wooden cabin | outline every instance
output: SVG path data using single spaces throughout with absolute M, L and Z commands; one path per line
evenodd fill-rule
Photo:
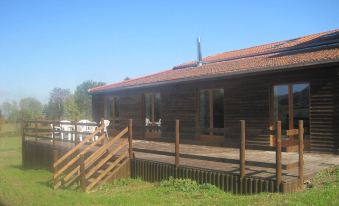
M 89 92 L 92 96 L 93 118 L 97 121 L 103 117 L 111 121 L 111 133 L 119 130 L 128 124 L 128 119 L 133 118 L 133 138 L 174 141 L 175 135 L 175 119 L 180 119 L 180 130 L 181 142 L 232 147 L 239 145 L 240 133 L 240 125 L 239 120 L 246 120 L 247 136 L 247 146 L 258 149 L 269 149 L 274 147 L 274 133 L 276 121 L 281 120 L 283 132 L 297 127 L 298 120 L 304 120 L 305 132 L 305 150 L 316 152 L 338 153 L 339 149 L 339 29 L 326 32 L 234 51 L 221 53 L 176 66 L 168 70 L 142 77 L 90 89 Z M 295 139 L 284 137 L 282 142 L 285 147 L 292 145 Z

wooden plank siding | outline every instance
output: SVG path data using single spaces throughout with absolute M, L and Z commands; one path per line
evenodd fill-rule
M 248 138 L 251 144 L 269 146 L 270 141 L 268 130 L 272 123 L 272 115 L 270 114 L 272 109 L 272 87 L 277 84 L 296 83 L 310 83 L 310 114 L 311 150 L 319 152 L 336 152 L 339 147 L 339 130 L 337 125 L 339 125 L 339 78 L 337 69 L 339 65 L 331 65 L 333 66 L 308 68 L 307 70 L 291 70 L 287 72 L 274 72 L 257 75 L 245 75 L 236 77 L 220 78 L 212 80 L 198 80 L 187 83 L 181 83 L 171 84 L 155 87 L 149 87 L 139 88 L 105 94 L 97 94 L 93 95 L 93 118 L 97 120 L 104 115 L 103 106 L 103 95 L 115 95 L 120 97 L 119 109 L 121 124 L 126 126 L 129 118 L 133 119 L 134 126 L 133 131 L 135 138 L 144 138 L 144 107 L 143 94 L 151 92 L 159 92 L 161 96 L 161 120 L 162 118 L 161 131 L 162 137 L 175 139 L 175 119 L 180 119 L 180 132 L 181 140 L 195 141 L 197 137 L 197 130 L 199 127 L 199 120 L 197 116 L 199 113 L 199 89 L 224 88 L 224 145 L 231 146 L 239 146 L 240 128 L 239 120 L 244 119 L 246 123 Z M 207 140 L 204 144 L 212 143 Z
M 338 75 L 335 73 L 330 74 L 322 73 L 317 76 L 316 79 L 312 81 L 311 92 L 311 107 L 310 111 L 311 115 L 311 151 L 328 152 L 335 152 L 339 147 L 339 100 L 339 88 L 338 90 L 339 80 Z
M 195 129 L 196 103 L 196 98 L 197 92 L 195 88 L 190 85 L 174 85 L 176 86 L 167 87 L 163 88 L 161 92 L 161 106 L 162 128 L 162 133 L 164 137 L 175 138 L 175 124 L 174 120 L 179 118 L 180 122 L 180 134 L 182 138 L 186 139 L 193 140 L 195 136 Z

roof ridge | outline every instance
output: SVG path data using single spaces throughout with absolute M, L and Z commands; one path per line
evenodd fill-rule
M 243 49 L 230 51 L 222 53 L 223 54 L 234 52 L 235 54 L 223 56 L 214 59 L 209 56 L 209 62 L 204 64 L 200 67 L 194 67 L 196 62 L 191 62 L 177 69 L 169 69 L 128 80 L 93 88 L 88 90 L 91 93 L 100 93 L 110 91 L 117 89 L 125 89 L 146 86 L 150 84 L 170 82 L 174 82 L 183 79 L 189 79 L 194 77 L 208 78 L 212 75 L 232 75 L 233 72 L 246 73 L 260 71 L 265 68 L 271 68 L 271 70 L 275 70 L 281 67 L 289 68 L 293 66 L 308 64 L 322 64 L 326 60 L 333 63 L 339 63 L 339 29 L 335 29 L 329 31 L 308 35 L 301 37 L 256 46 Z M 243 50 L 249 50 L 246 52 L 238 54 Z M 262 47 L 262 49 L 254 49 Z M 219 56 L 217 54 L 212 56 Z
M 290 39 L 281 40 L 281 41 L 272 42 L 260 45 L 257 45 L 241 49 L 232 50 L 224 52 L 222 52 L 207 56 L 203 58 L 203 62 L 206 64 L 207 63 L 213 63 L 221 61 L 227 61 L 228 58 L 231 60 L 235 59 L 242 58 L 250 57 L 254 55 L 262 55 L 279 52 L 279 48 L 275 49 L 271 49 L 270 51 L 264 51 L 256 53 L 239 55 L 235 55 L 234 57 L 226 57 L 222 59 L 222 58 L 218 60 L 213 60 L 207 61 L 205 60 L 211 58 L 216 57 L 222 55 L 244 51 L 248 50 L 252 50 L 256 48 L 263 48 L 271 45 L 273 46 L 288 42 L 293 40 L 304 39 L 314 36 L 316 37 L 325 36 L 323 35 L 334 33 L 339 31 L 339 29 L 335 29 L 331 30 L 318 33 L 315 33 Z M 188 67 L 194 66 L 196 63 L 196 61 L 192 61 L 184 63 L 174 66 L 173 69 L 182 69 Z M 284 50 L 285 49 L 287 50 L 289 48 L 280 48 L 280 50 Z
M 283 40 L 274 42 L 266 43 L 261 45 L 257 45 L 241 49 L 232 50 L 224 52 L 222 52 L 215 54 L 207 56 L 204 58 L 213 57 L 222 54 L 224 54 L 230 52 L 242 51 L 259 47 L 269 46 L 267 45 L 282 43 L 293 40 L 304 38 L 312 36 L 323 36 L 325 34 L 333 33 L 337 31 L 339 31 L 339 29 L 334 29 L 332 30 L 326 31 L 318 33 L 315 33 L 303 36 L 295 37 L 297 38 L 287 39 Z

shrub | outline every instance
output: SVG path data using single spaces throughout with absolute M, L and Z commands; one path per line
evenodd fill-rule
M 167 190 L 174 191 L 190 192 L 197 191 L 199 188 L 199 186 L 196 181 L 195 181 L 188 179 L 176 179 L 172 177 L 171 176 L 168 180 L 164 180 L 160 182 L 160 186 L 167 189 Z
M 160 182 L 159 186 L 163 188 L 167 191 L 173 191 L 186 192 L 190 193 L 191 192 L 195 192 L 199 191 L 202 192 L 206 192 L 206 190 L 209 194 L 211 192 L 213 193 L 219 191 L 217 187 L 213 185 L 206 183 L 202 184 L 198 184 L 196 181 L 189 179 L 178 179 L 171 177 L 167 180 L 164 180 Z

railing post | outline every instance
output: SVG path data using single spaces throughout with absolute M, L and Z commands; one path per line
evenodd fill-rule
M 54 165 L 54 161 L 55 163 L 58 159 L 58 150 L 54 148 L 53 151 L 53 157 L 52 168 L 54 175 L 58 170 L 58 168 L 53 166 Z M 56 186 L 58 182 L 57 179 L 53 179 L 54 187 L 55 190 L 56 188 Z
M 245 130 L 246 132 L 245 125 L 245 120 L 240 120 L 241 128 L 240 145 L 240 178 L 244 178 L 246 174 L 245 167 L 246 167 L 245 163 L 245 159 L 246 141 L 246 135 Z
M 37 137 L 38 135 L 38 124 L 39 123 L 35 122 L 35 141 L 39 140 L 38 139 Z
M 303 120 L 299 120 L 299 159 L 298 163 L 299 168 L 298 173 L 299 183 L 301 187 L 303 186 L 304 176 L 304 160 L 303 156 L 304 150 L 304 131 Z
M 180 138 L 179 121 L 180 120 L 175 120 L 175 166 L 177 170 L 179 167 L 180 161 L 179 157 L 180 158 L 179 150 Z
M 52 125 L 52 138 L 53 148 L 55 148 L 55 123 L 53 120 Z
M 276 191 L 278 192 L 280 191 L 280 187 L 282 180 L 282 153 L 281 142 L 282 136 L 281 125 L 281 121 L 277 121 L 276 134 Z
M 26 165 L 26 160 L 25 155 L 26 151 L 25 140 L 25 122 L 22 118 L 21 123 L 21 127 L 22 143 L 22 166 L 25 167 Z
M 128 131 L 129 135 L 128 133 L 129 148 L 129 158 L 133 158 L 133 153 L 132 138 L 132 132 L 133 126 L 132 128 L 133 120 L 131 119 L 129 119 L 128 127 Z
M 80 155 L 80 161 L 79 159 L 80 163 L 80 186 L 83 191 L 86 191 L 86 188 L 87 184 L 86 186 L 85 167 L 84 163 L 85 161 L 84 155 L 82 152 Z
M 74 127 L 75 125 L 74 134 L 74 140 L 75 144 L 77 144 L 81 141 L 78 139 L 78 135 L 77 132 L 78 134 L 77 129 L 77 120 L 75 120 Z
M 104 120 L 104 118 L 101 118 L 100 122 L 101 122 L 100 126 L 104 126 L 103 127 L 101 131 L 101 135 L 99 136 L 104 135 L 105 131 L 103 130 L 105 130 L 105 126 L 102 125 L 105 125 Z M 101 142 L 101 144 L 104 144 L 104 138 Z

